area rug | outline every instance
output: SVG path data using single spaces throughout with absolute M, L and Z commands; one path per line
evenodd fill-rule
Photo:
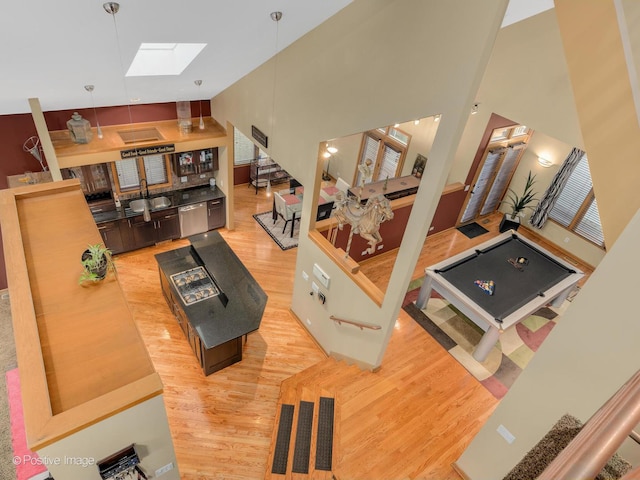
M 298 245 L 299 226 L 300 222 L 294 222 L 294 233 L 292 238 L 291 236 L 291 225 L 287 223 L 287 228 L 283 234 L 284 220 L 278 216 L 278 218 L 274 225 L 271 211 L 261 213 L 252 215 L 256 221 L 274 241 L 282 250 L 286 250 L 297 247 Z
M 434 292 L 425 309 L 419 309 L 415 303 L 419 289 L 414 288 L 408 292 L 402 308 L 428 333 L 461 364 L 488 390 L 497 398 L 501 399 L 513 384 L 555 325 L 559 317 L 559 310 L 552 307 L 543 307 L 523 321 L 505 330 L 483 363 L 475 360 L 472 355 L 475 348 L 483 334 L 483 330 Z
M 6 380 L 9 404 L 10 416 L 10 425 L 12 437 L 13 451 L 13 463 L 16 469 L 16 480 L 28 480 L 40 475 L 47 471 L 38 455 L 27 448 L 22 403 L 18 368 L 6 372 Z
M 483 227 L 475 222 L 473 222 L 456 228 L 459 231 L 469 238 L 474 238 L 488 232 L 488 230 Z

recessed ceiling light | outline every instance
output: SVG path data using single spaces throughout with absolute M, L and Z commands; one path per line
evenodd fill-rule
M 202 43 L 142 43 L 139 48 L 126 74 L 127 77 L 140 76 L 180 75 L 184 70 L 196 57 L 205 47 L 208 44 Z

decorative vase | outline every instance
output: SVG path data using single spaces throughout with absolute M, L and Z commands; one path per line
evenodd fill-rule
M 90 122 L 82 117 L 78 112 L 74 112 L 71 119 L 67 121 L 67 125 L 71 138 L 75 143 L 82 144 L 86 144 L 90 142 L 93 135 Z
M 499 233 L 503 233 L 509 230 L 514 230 L 514 231 L 518 229 L 520 225 L 520 216 L 513 216 L 508 214 L 504 214 L 499 227 Z

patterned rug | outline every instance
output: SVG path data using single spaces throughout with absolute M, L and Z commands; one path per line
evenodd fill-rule
M 403 304 L 403 309 L 437 341 L 485 387 L 498 399 L 502 398 L 527 365 L 556 323 L 566 304 L 558 309 L 551 307 L 543 307 L 523 321 L 505 330 L 483 363 L 475 360 L 472 355 L 475 348 L 483 334 L 483 330 L 434 292 L 425 309 L 421 310 L 415 304 L 422 280 L 412 282 Z
M 297 247 L 298 243 L 299 228 L 300 222 L 295 221 L 293 237 L 291 237 L 291 223 L 287 224 L 285 232 L 283 234 L 284 220 L 278 216 L 278 218 L 274 225 L 272 217 L 272 210 L 257 214 L 252 215 L 256 221 L 274 241 L 282 250 L 285 250 Z

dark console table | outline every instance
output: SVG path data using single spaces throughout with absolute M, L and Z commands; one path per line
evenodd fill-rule
M 259 328 L 266 304 L 267 295 L 217 231 L 188 237 L 192 245 L 156 255 L 163 295 L 182 329 L 206 376 L 242 359 L 242 338 Z

